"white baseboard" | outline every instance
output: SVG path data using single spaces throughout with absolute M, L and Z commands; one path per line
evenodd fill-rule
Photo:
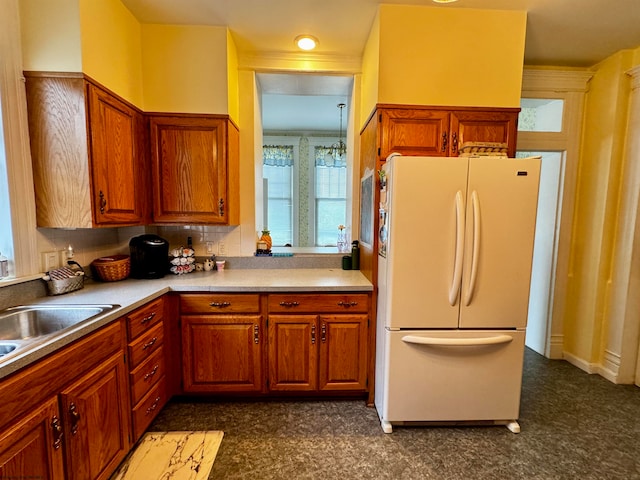
M 585 361 L 585 360 L 567 352 L 563 352 L 562 358 L 573 365 L 589 374 L 598 373 L 601 366 L 597 364 Z
M 548 358 L 553 359 L 563 359 L 564 357 L 563 347 L 564 339 L 564 335 L 552 335 L 548 347 Z

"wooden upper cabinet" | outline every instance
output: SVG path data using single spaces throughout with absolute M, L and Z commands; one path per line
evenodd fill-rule
M 148 171 L 145 150 L 144 118 L 142 112 L 80 73 L 58 74 L 34 72 L 25 72 L 28 115 L 36 201 L 37 226 L 53 228 L 87 228 L 105 226 L 141 225 L 147 222 L 149 207 Z
M 142 113 L 116 98 L 107 92 L 91 84 L 87 84 L 89 104 L 89 113 L 91 144 L 90 158 L 91 163 L 94 218 L 97 224 L 137 224 L 144 221 L 148 210 L 147 201 L 146 177 L 149 173 L 145 167 L 144 118 Z
M 187 223 L 192 224 L 219 224 L 226 225 L 239 223 L 238 147 L 239 143 L 238 129 L 226 115 L 167 115 L 153 114 L 149 118 L 151 146 L 153 189 L 153 222 L 163 224 Z
M 456 136 L 452 138 L 450 148 L 450 156 L 458 156 L 458 149 L 466 142 L 480 142 L 503 143 L 507 145 L 509 157 L 515 157 L 518 113 L 519 108 L 508 111 L 491 109 L 483 111 L 474 110 L 470 111 L 454 111 L 451 115 L 450 131 Z
M 379 115 L 379 121 L 383 128 L 383 133 L 380 140 L 381 144 L 379 156 L 384 159 L 392 153 L 398 153 L 404 155 L 437 156 L 445 154 L 447 147 L 447 140 L 449 132 L 449 113 L 445 111 L 419 110 L 408 109 L 394 109 L 390 110 L 383 110 Z
M 437 107 L 390 105 L 379 105 L 375 115 L 375 123 L 371 118 L 362 133 L 363 140 L 370 143 L 372 139 L 366 140 L 370 135 L 370 123 L 377 131 L 378 157 L 381 162 L 386 160 L 388 155 L 395 152 L 403 155 L 426 156 L 458 156 L 460 147 L 466 142 L 487 142 L 507 144 L 509 156 L 515 156 L 518 112 L 519 108 Z M 361 145 L 361 149 L 367 149 L 367 145 Z

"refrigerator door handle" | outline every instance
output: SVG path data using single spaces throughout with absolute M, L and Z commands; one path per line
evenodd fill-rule
M 468 307 L 471 302 L 475 288 L 479 255 L 481 226 L 480 208 L 478 194 L 475 190 L 472 193 L 473 228 L 472 251 L 472 257 L 471 272 L 469 278 L 469 283 L 464 295 L 464 305 Z
M 476 346 L 502 344 L 510 343 L 513 339 L 510 335 L 503 334 L 489 337 L 467 338 L 428 337 L 413 335 L 407 335 L 402 337 L 402 341 L 406 343 L 434 346 Z
M 452 280 L 449 290 L 449 302 L 452 307 L 456 304 L 461 284 L 462 270 L 462 263 L 464 247 L 464 229 L 465 221 L 464 217 L 465 213 L 463 196 L 462 191 L 458 190 L 455 197 L 456 213 L 456 239 L 454 265 Z

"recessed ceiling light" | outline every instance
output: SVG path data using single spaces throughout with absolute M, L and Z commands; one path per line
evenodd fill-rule
M 301 49 L 307 51 L 312 50 L 316 47 L 319 42 L 316 38 L 310 35 L 300 35 L 295 38 L 295 44 Z
M 438 3 L 443 3 L 443 4 L 456 2 L 458 0 L 433 0 L 433 2 Z

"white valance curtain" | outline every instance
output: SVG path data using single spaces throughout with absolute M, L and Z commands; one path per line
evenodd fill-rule
M 269 166 L 286 167 L 290 167 L 294 165 L 293 145 L 263 145 L 263 164 Z

